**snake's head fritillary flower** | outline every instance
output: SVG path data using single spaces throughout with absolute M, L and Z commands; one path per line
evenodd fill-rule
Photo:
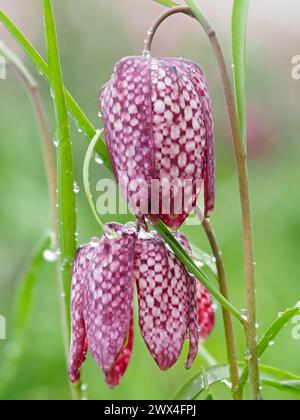
M 107 144 L 116 178 L 125 197 L 136 216 L 160 217 L 170 228 L 178 229 L 195 206 L 199 193 L 204 189 L 205 213 L 206 217 L 213 211 L 215 198 L 215 165 L 213 124 L 210 98 L 205 77 L 199 66 L 189 61 L 172 58 L 130 57 L 121 60 L 116 66 L 112 79 L 102 90 L 100 96 L 100 108 L 103 118 Z
M 80 376 L 80 368 L 85 359 L 88 348 L 105 375 L 106 381 L 112 387 L 119 384 L 128 366 L 133 345 L 133 305 L 134 283 L 137 287 L 139 308 L 139 325 L 146 345 L 160 369 L 167 370 L 175 364 L 181 353 L 184 342 L 188 337 L 190 344 L 190 348 L 186 364 L 187 369 L 191 366 L 197 354 L 199 339 L 206 339 L 214 325 L 212 302 L 210 295 L 185 269 L 158 234 L 142 232 L 138 233 L 131 224 L 124 226 L 111 223 L 108 227 L 116 235 L 106 235 L 97 244 L 84 246 L 78 252 L 74 261 L 72 291 L 72 341 L 69 368 L 69 374 L 72 382 L 78 381 Z

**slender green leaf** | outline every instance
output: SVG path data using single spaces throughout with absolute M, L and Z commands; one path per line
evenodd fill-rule
M 12 385 L 13 387 L 18 379 L 17 376 L 22 362 L 22 358 L 26 344 L 26 332 L 31 312 L 35 289 L 37 284 L 41 279 L 41 273 L 43 266 L 47 264 L 44 254 L 47 251 L 52 249 L 52 233 L 47 233 L 36 245 L 29 259 L 25 273 L 20 281 L 18 285 L 12 310 L 12 313 L 10 341 L 15 343 L 18 351 L 13 358 L 6 358 L 1 351 L 0 366 L 0 394 L 3 395 Z
M 197 398 L 205 389 L 205 382 L 203 377 L 203 373 L 201 372 L 188 381 L 177 393 L 174 399 L 177 400 L 193 400 Z M 212 367 L 205 370 L 206 380 L 209 387 L 219 382 L 227 380 L 230 376 L 229 368 L 228 365 L 220 365 Z
M 235 0 L 234 2 L 232 18 L 232 50 L 233 56 L 235 91 L 236 101 L 242 136 L 245 144 L 247 140 L 247 122 L 246 99 L 246 45 L 247 25 L 249 5 L 249 0 Z
M 177 257 L 191 274 L 192 274 L 205 286 L 221 305 L 223 306 L 234 316 L 243 324 L 244 320 L 240 312 L 229 302 L 228 302 L 215 286 L 212 284 L 205 274 L 198 268 L 196 264 L 180 244 L 171 233 L 169 229 L 160 221 L 154 226 L 157 231 L 167 243 Z
M 261 376 L 263 385 L 275 387 L 282 390 L 300 393 L 300 378 L 297 376 L 287 372 L 264 365 L 260 365 Z M 206 387 L 203 375 L 203 373 L 201 372 L 188 381 L 177 393 L 174 399 L 177 400 L 194 400 L 200 396 L 205 391 Z M 207 382 L 209 387 L 221 382 L 225 382 L 229 380 L 230 376 L 228 365 L 220 365 L 208 368 L 205 372 Z M 240 367 L 240 373 L 245 365 L 245 364 L 241 364 Z
M 180 6 L 179 4 L 171 0 L 152 0 L 155 1 L 157 3 L 161 4 L 167 7 L 173 7 Z
M 13 314 L 14 324 L 14 330 L 17 335 L 23 332 L 27 324 L 30 312 L 34 289 L 39 279 L 39 274 L 44 263 L 46 263 L 44 256 L 45 251 L 51 250 L 52 240 L 51 234 L 47 234 L 39 241 L 32 254 L 24 277 L 21 281 L 17 293 L 14 312 Z
M 206 394 L 206 396 L 205 400 L 209 400 L 209 401 L 213 400 L 213 396 L 211 391 L 210 386 L 208 382 L 208 377 L 207 379 L 206 373 L 204 368 L 202 368 L 202 373 L 204 386 L 204 390 Z
M 0 11 L 0 20 L 31 60 L 39 72 L 49 81 L 49 68 L 46 62 L 39 54 L 26 37 L 4 13 L 3 11 Z M 96 134 L 96 130 L 90 122 L 78 104 L 65 87 L 65 93 L 66 101 L 69 111 L 76 121 L 78 125 L 87 136 L 88 139 L 92 140 Z M 112 168 L 107 148 L 103 140 L 97 143 L 96 150 L 107 168 L 112 172 Z
M 192 242 L 191 245 L 194 259 L 205 266 L 207 266 L 216 277 L 217 277 L 218 273 L 215 258 L 200 249 L 195 245 Z
M 208 19 L 201 8 L 197 1 L 198 0 L 184 0 L 188 7 L 189 6 L 195 17 L 199 22 L 205 31 L 208 32 L 211 30 L 211 25 Z
M 281 381 L 263 380 L 263 384 L 266 386 L 275 388 L 280 390 L 281 391 L 285 391 L 295 393 L 298 395 L 300 395 L 300 381 Z
M 61 254 L 61 272 L 65 297 L 66 314 L 68 327 L 68 334 L 70 334 L 70 285 L 72 261 L 76 251 L 76 203 L 74 189 L 74 176 L 72 150 L 69 120 L 66 104 L 57 38 L 51 0 L 43 0 L 47 50 L 49 65 L 49 77 L 52 94 L 56 116 L 58 145 L 57 149 L 58 205 L 59 233 L 59 243 Z
M 259 343 L 258 348 L 258 352 L 260 358 L 269 347 L 270 343 L 273 342 L 278 335 L 287 324 L 294 316 L 299 314 L 300 310 L 298 304 L 297 306 L 284 312 L 284 313 L 280 314 L 263 336 Z M 245 367 L 242 373 L 240 381 L 239 388 L 240 392 L 242 392 L 245 385 L 247 381 L 249 373 L 248 367 Z

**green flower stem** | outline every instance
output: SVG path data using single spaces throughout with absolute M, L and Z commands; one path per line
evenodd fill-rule
M 0 54 L 6 58 L 8 64 L 13 70 L 15 72 L 27 91 L 31 99 L 35 112 L 40 131 L 42 143 L 44 161 L 47 177 L 49 194 L 53 215 L 53 223 L 54 231 L 56 231 L 57 227 L 56 189 L 57 182 L 56 177 L 56 167 L 53 149 L 53 144 L 51 139 L 41 98 L 38 85 L 33 76 L 16 54 L 7 47 L 4 43 L 0 41 Z
M 65 96 L 59 52 L 57 42 L 57 37 L 55 24 L 52 7 L 51 0 L 43 0 L 43 6 L 45 25 L 47 52 L 49 64 L 49 77 L 56 116 L 57 128 L 57 167 L 58 189 L 58 226 L 59 236 L 58 240 L 61 254 L 61 273 L 60 277 L 61 301 L 64 313 L 62 318 L 64 331 L 64 339 L 66 355 L 69 351 L 71 327 L 70 322 L 71 273 L 73 260 L 76 250 L 76 203 L 74 189 L 74 178 L 73 161 L 70 128 Z M 81 387 L 80 383 L 76 386 L 72 386 L 74 400 L 82 397 Z
M 91 142 L 88 148 L 84 162 L 83 171 L 83 177 L 85 192 L 93 214 L 95 219 L 98 223 L 100 227 L 102 232 L 104 233 L 105 229 L 103 224 L 100 218 L 99 217 L 93 202 L 93 196 L 91 190 L 89 179 L 89 169 L 91 161 L 96 145 L 99 141 L 103 132 L 103 130 L 99 130 L 92 141 Z
M 260 381 L 257 346 L 256 339 L 256 291 L 254 251 L 253 246 L 253 232 L 251 211 L 249 187 L 247 157 L 241 133 L 235 100 L 229 74 L 222 49 L 216 33 L 211 24 L 201 10 L 196 0 L 186 0 L 186 4 L 190 7 L 176 7 L 166 11 L 154 24 L 150 31 L 145 43 L 145 49 L 150 51 L 155 33 L 159 27 L 168 17 L 179 13 L 183 13 L 196 19 L 201 25 L 209 39 L 216 57 L 219 68 L 224 89 L 231 127 L 238 176 L 241 204 L 244 239 L 244 251 L 245 271 L 247 294 L 247 321 L 245 328 L 248 351 L 251 356 L 249 362 L 251 398 L 258 401 L 261 397 L 260 392 Z
M 265 352 L 278 335 L 290 320 L 295 316 L 299 314 L 300 310 L 299 303 L 297 306 L 291 309 L 286 310 L 284 313 L 280 314 L 278 318 L 274 321 L 270 327 L 263 336 L 260 341 L 258 345 L 258 355 L 259 359 Z M 240 379 L 239 388 L 239 394 L 242 395 L 245 386 L 249 375 L 249 369 L 246 364 L 246 366 L 243 371 Z
M 224 307 L 222 308 L 226 341 L 228 362 L 230 369 L 230 374 L 232 386 L 232 394 L 234 400 L 240 400 L 242 395 L 238 392 L 239 378 L 239 372 L 238 367 L 236 346 L 233 325 L 231 314 Z M 196 213 L 201 223 L 210 245 L 216 261 L 220 291 L 225 298 L 229 301 L 230 300 L 228 283 L 227 281 L 224 263 L 222 257 L 215 235 L 209 220 L 205 218 L 199 206 L 197 206 Z
M 261 400 L 258 354 L 256 335 L 256 291 L 255 268 L 254 250 L 253 241 L 253 231 L 251 209 L 249 187 L 247 156 L 241 133 L 235 100 L 229 74 L 222 49 L 216 33 L 195 0 L 186 0 L 187 4 L 190 8 L 198 21 L 204 29 L 210 41 L 216 56 L 223 84 L 231 126 L 233 143 L 239 184 L 244 238 L 244 254 L 246 285 L 247 309 L 247 323 L 245 327 L 246 337 L 249 356 L 248 362 L 251 400 Z

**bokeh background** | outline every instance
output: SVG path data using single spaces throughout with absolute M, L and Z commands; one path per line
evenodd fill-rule
M 300 218 L 299 157 L 300 153 L 299 130 L 300 81 L 291 79 L 291 57 L 300 53 L 299 0 L 251 0 L 250 7 L 247 64 L 248 80 L 249 140 L 250 173 L 254 220 L 259 320 L 261 334 L 278 313 L 300 301 Z M 59 314 L 59 301 L 55 273 L 55 264 L 45 263 L 35 290 L 30 320 L 22 342 L 16 339 L 11 321 L 14 299 L 33 248 L 51 224 L 51 209 L 49 204 L 38 130 L 29 99 L 12 72 L 8 71 L 7 80 L 0 80 L 0 121 L 1 133 L 0 156 L 0 314 L 8 318 L 7 341 L 0 341 L 0 399 L 68 399 L 70 395 L 66 375 Z M 53 0 L 58 29 L 65 83 L 95 125 L 100 128 L 97 106 L 98 89 L 109 79 L 115 63 L 123 56 L 140 54 L 145 35 L 152 21 L 164 8 L 148 0 Z M 182 56 L 199 62 L 207 74 L 214 107 L 217 154 L 217 205 L 212 221 L 217 234 L 226 264 L 233 302 L 242 309 L 245 304 L 243 276 L 241 222 L 237 183 L 223 93 L 215 61 L 207 40 L 196 23 L 184 16 L 169 18 L 156 37 L 153 53 L 161 55 Z M 128 372 L 120 387 L 112 391 L 106 387 L 96 364 L 89 358 L 83 370 L 89 399 L 169 399 L 182 384 L 201 369 L 201 358 L 189 372 L 184 370 L 184 355 L 173 369 L 166 373 L 159 372 L 137 332 L 133 356 Z M 0 0 L 0 6 L 25 33 L 41 53 L 45 56 L 41 0 Z M 300 342 L 292 338 L 292 327 L 290 323 L 261 361 L 300 375 L 299 353 Z M 201 0 L 201 5 L 215 25 L 227 54 L 227 62 L 231 65 L 230 26 L 232 0 Z M 77 194 L 79 242 L 84 242 L 99 233 L 89 209 L 84 192 Z M 55 123 L 48 87 L 1 25 L 0 38 L 22 57 L 35 74 L 41 89 L 50 129 L 54 137 Z M 216 328 L 205 348 L 220 362 L 227 361 L 221 315 L 219 308 Z M 76 127 L 72 127 L 77 182 L 82 188 L 82 166 L 87 143 Z M 210 251 L 200 228 L 185 226 L 183 230 L 199 248 Z M 268 399 L 296 399 L 295 395 L 264 389 L 264 397 Z M 243 332 L 237 325 L 239 354 L 242 359 L 245 348 Z M 225 385 L 214 388 L 215 395 L 220 399 L 229 397 Z M 95 180 L 106 175 L 105 170 L 96 165 L 93 169 Z M 125 217 L 109 216 L 106 220 L 126 221 Z

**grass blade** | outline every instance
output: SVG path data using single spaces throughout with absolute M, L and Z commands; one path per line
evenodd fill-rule
M 18 351 L 13 359 L 5 358 L 5 355 L 1 351 L 0 366 L 0 375 L 1 379 L 0 384 L 0 395 L 2 395 L 13 386 L 18 379 L 18 374 L 22 361 L 23 353 L 26 342 L 26 333 L 33 301 L 35 288 L 40 278 L 40 274 L 43 266 L 47 264 L 44 255 L 45 251 L 50 250 L 53 243 L 52 233 L 47 233 L 36 245 L 30 257 L 25 273 L 18 286 L 12 311 L 11 330 L 11 334 L 10 341 L 16 343 Z
M 39 241 L 32 254 L 24 277 L 20 283 L 16 298 L 14 314 L 13 313 L 14 323 L 14 331 L 17 336 L 22 334 L 27 324 L 30 312 L 34 289 L 37 283 L 42 265 L 46 263 L 44 256 L 44 252 L 49 249 L 51 249 L 52 243 L 52 239 L 51 234 L 47 234 Z
M 31 60 L 39 72 L 49 81 L 49 67 L 47 63 L 40 55 L 25 36 L 7 16 L 0 10 L 0 20 Z M 96 130 L 90 122 L 78 104 L 65 87 L 65 93 L 66 103 L 69 111 L 76 121 L 78 125 L 87 135 L 88 139 L 92 140 L 96 134 Z M 108 152 L 104 141 L 97 143 L 96 150 L 108 169 L 112 172 L 112 168 Z
M 289 309 L 277 318 L 266 332 L 262 338 L 259 343 L 258 348 L 259 357 L 261 357 L 269 347 L 269 345 L 278 335 L 290 320 L 295 316 L 299 314 L 300 310 L 297 304 L 295 308 Z M 246 366 L 242 373 L 240 381 L 239 390 L 242 393 L 245 385 L 247 381 L 249 372 Z
M 59 275 L 60 287 L 64 297 L 62 308 L 62 322 L 64 333 L 66 355 L 68 355 L 69 350 L 71 330 L 70 315 L 71 285 L 71 274 L 72 266 L 77 244 L 76 237 L 76 204 L 74 188 L 74 176 L 73 161 L 71 137 L 68 112 L 67 110 L 65 93 L 55 24 L 51 0 L 43 0 L 43 7 L 47 51 L 49 66 L 49 78 L 56 116 L 57 134 L 57 170 L 58 192 L 58 208 L 59 244 L 61 256 L 61 271 Z M 71 387 L 73 399 L 82 399 L 82 393 L 80 381 L 79 383 Z
M 206 379 L 204 379 L 203 372 L 196 375 L 192 378 L 179 390 L 174 398 L 176 400 L 196 400 L 206 389 L 208 385 L 210 387 L 218 383 L 227 381 L 230 378 L 228 365 L 219 365 L 217 366 L 211 367 L 205 370 Z M 300 393 L 300 377 L 284 371 L 271 367 L 263 365 L 260 365 L 260 371 L 263 385 L 277 388 L 284 391 L 295 392 L 299 395 Z M 245 365 L 246 364 L 240 364 L 240 372 Z
M 68 320 L 68 336 L 70 332 L 69 313 L 70 315 L 70 285 L 72 261 L 76 251 L 76 206 L 74 188 L 74 176 L 71 138 L 69 120 L 64 93 L 62 73 L 57 41 L 56 31 L 52 7 L 51 0 L 43 0 L 47 50 L 49 65 L 49 78 L 53 99 L 56 117 L 58 146 L 57 149 L 58 206 L 59 232 L 59 244 L 61 253 L 63 290 L 65 294 L 66 316 Z
M 152 0 L 155 1 L 157 3 L 158 3 L 170 8 L 178 6 L 180 6 L 179 4 L 171 0 Z
M 246 145 L 247 137 L 247 121 L 246 98 L 246 52 L 245 54 L 246 47 L 247 25 L 249 5 L 249 0 L 235 0 L 234 2 L 232 18 L 232 49 L 234 69 L 234 79 L 236 102 L 241 131 L 243 139 Z

